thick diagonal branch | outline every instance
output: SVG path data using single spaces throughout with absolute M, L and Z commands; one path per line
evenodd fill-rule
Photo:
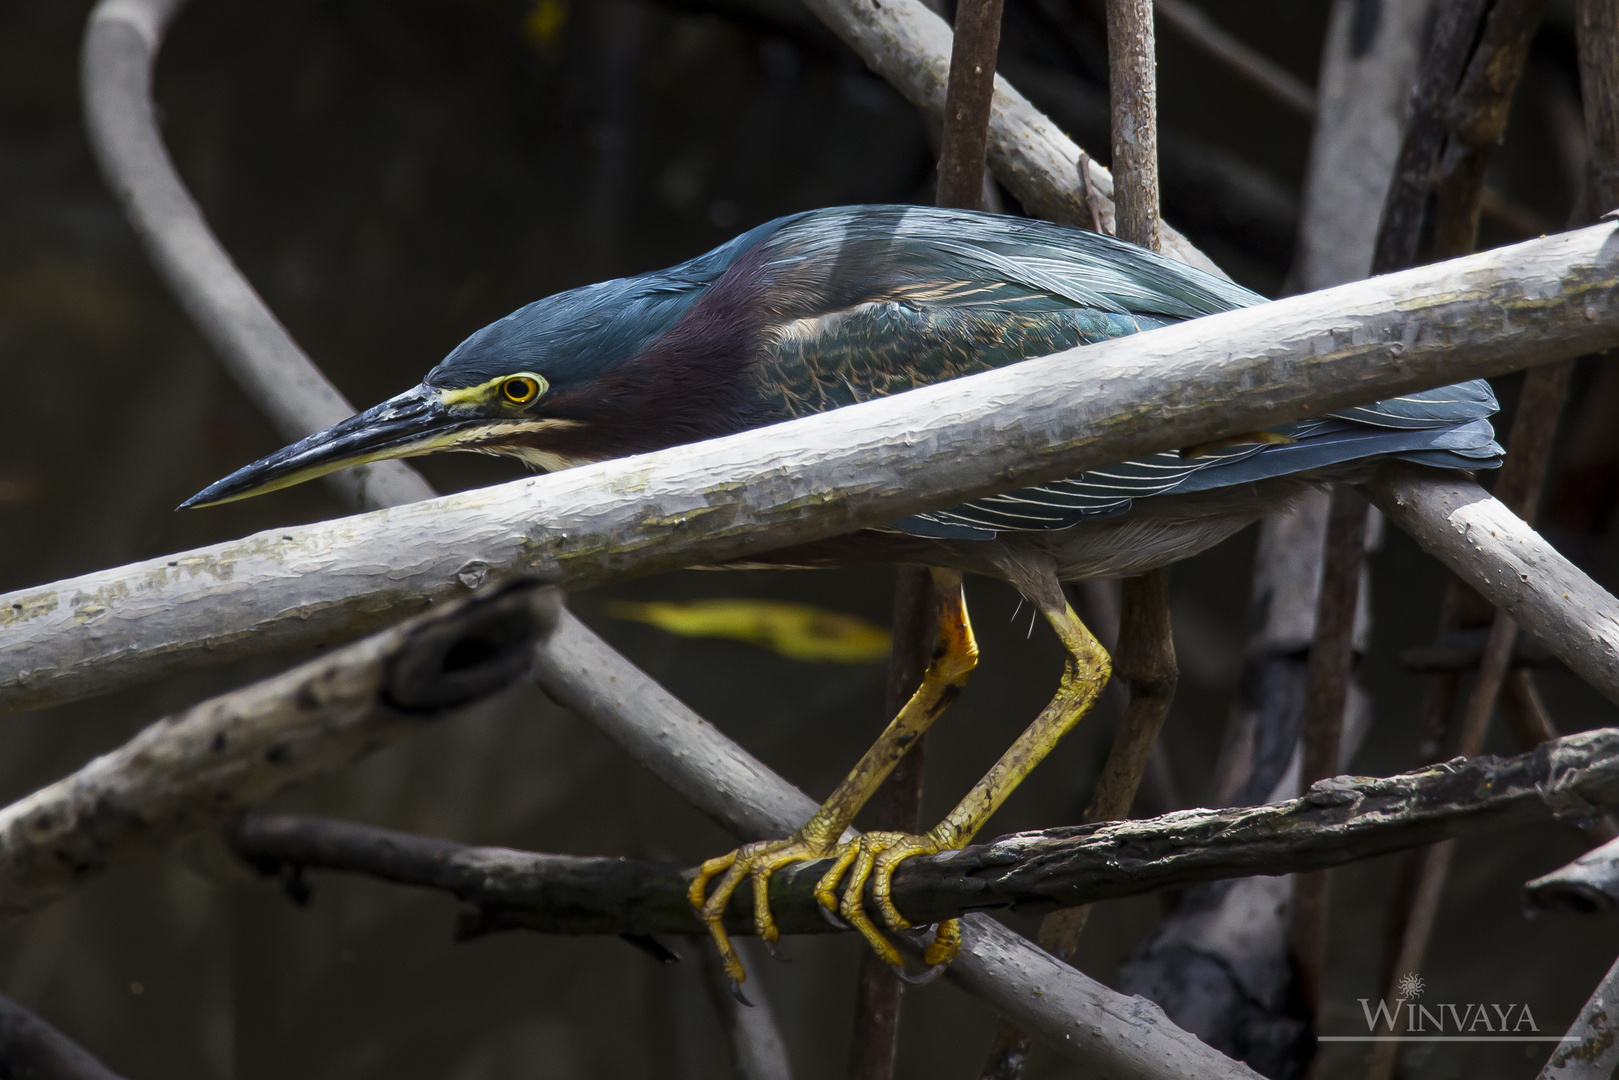
M 486 575 L 528 570 L 574 586 L 730 558 L 841 533 L 989 493 L 1065 476 L 1166 448 L 1190 445 L 1424 387 L 1567 358 L 1619 343 L 1619 255 L 1612 225 L 1600 225 L 1461 259 L 1087 346 L 1082 357 L 1062 353 L 756 431 L 437 499 L 358 518 L 294 527 L 0 596 L 0 709 L 44 704 L 235 655 L 361 633 L 430 599 L 456 595 Z M 1572 610 L 1529 629 L 1594 686 L 1619 700 L 1619 642 L 1601 628 L 1590 647 L 1557 641 L 1588 615 Z M 1543 582 L 1499 581 L 1507 562 L 1467 558 L 1478 589 L 1543 590 Z M 1442 532 L 1447 512 L 1419 500 L 1411 528 Z M 1512 545 L 1545 546 L 1531 530 L 1513 520 Z

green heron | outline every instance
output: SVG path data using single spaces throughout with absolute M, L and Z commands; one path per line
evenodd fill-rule
M 554 469 L 721 436 L 1260 301 L 1254 292 L 1104 235 L 1027 219 L 925 207 L 859 206 L 811 211 L 777 219 L 675 268 L 575 289 L 532 303 L 471 335 L 412 389 L 242 469 L 186 501 L 188 507 L 239 499 L 365 462 L 455 449 L 509 455 L 539 468 Z M 905 857 L 965 846 L 1025 776 L 1087 711 L 1110 675 L 1110 658 L 1066 602 L 1060 582 L 1135 575 L 1192 556 L 1287 503 L 1314 483 L 1355 477 L 1373 460 L 1394 457 L 1462 471 L 1495 466 L 1502 455 L 1487 417 L 1497 408 L 1487 382 L 1476 381 L 1374 403 L 1187 450 L 1164 452 L 1073 477 L 897 520 L 887 526 L 751 557 L 742 565 L 816 567 L 879 562 L 926 566 L 940 587 L 939 644 L 915 694 L 815 815 L 790 838 L 749 844 L 701 865 L 690 894 L 736 982 L 746 977 L 719 918 L 736 888 L 751 880 L 757 933 L 768 943 L 778 938 L 766 897 L 770 874 L 791 862 L 833 858 L 816 894 L 902 973 L 902 957 L 862 909 L 868 879 L 883 921 L 896 932 L 909 927 L 890 899 L 891 873 Z M 959 693 L 978 655 L 962 597 L 963 571 L 1007 580 L 1041 611 L 1068 653 L 1058 693 L 955 810 L 925 836 L 875 831 L 841 843 L 846 827 L 914 741 Z M 924 957 L 934 974 L 959 950 L 959 926 L 941 923 Z

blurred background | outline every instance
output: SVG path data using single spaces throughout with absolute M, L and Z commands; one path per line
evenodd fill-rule
M 156 87 L 167 144 L 212 226 L 271 307 L 353 402 L 372 403 L 409 386 L 465 335 L 529 300 L 593 280 L 675 264 L 777 214 L 851 202 L 932 202 L 929 136 L 915 111 L 790 0 L 191 0 L 164 47 Z M 299 908 L 206 836 L 116 871 L 32 917 L 0 923 L 0 987 L 132 1079 L 703 1077 L 726 1074 L 720 1030 L 697 963 L 663 967 L 619 941 L 510 933 L 454 944 L 451 897 L 317 872 L 311 904 Z M 82 134 L 76 58 L 88 0 L 13 0 L 0 10 L 0 590 L 343 512 L 318 484 L 202 512 L 173 513 L 182 498 L 280 444 L 163 291 L 98 177 Z M 346 772 L 280 798 L 275 804 L 478 844 L 697 861 L 733 847 L 730 839 L 567 712 L 525 687 L 449 721 Z M 573 610 L 685 701 L 813 796 L 824 797 L 882 725 L 884 663 L 808 663 L 740 642 L 685 639 L 607 616 L 608 602 L 733 596 L 806 600 L 886 626 L 892 577 L 887 571 L 667 574 L 572 596 Z M 1272 296 L 1286 292 L 1310 125 L 1159 24 L 1165 215 L 1242 282 Z M 1525 919 L 1518 886 L 1584 849 L 1573 829 L 1548 824 L 1463 841 L 1424 973 L 1434 1000 L 1528 1002 L 1544 1031 L 1562 1031 L 1619 948 L 1619 924 L 1596 916 Z M 926 819 L 945 812 L 1048 698 L 1062 666 L 1058 648 L 1002 584 L 968 582 L 984 658 L 968 692 L 929 737 Z M 1164 738 L 1180 803 L 1202 804 L 1241 660 L 1252 532 L 1175 569 L 1173 605 L 1182 679 Z M 1511 204 L 1485 217 L 1485 245 L 1561 227 L 1581 164 L 1571 4 L 1558 0 L 1539 35 L 1491 181 Z M 283 654 L 0 721 L 0 800 L 13 801 L 120 743 L 157 716 L 300 660 Z M 1401 649 L 1430 641 L 1444 575 L 1392 529 L 1372 561 L 1374 638 L 1363 668 L 1376 719 L 1354 771 L 1381 775 L 1412 767 L 1419 680 L 1399 665 Z M 1108 157 L 1102 6 L 1091 0 L 1007 0 L 1001 70 L 1099 159 Z M 1619 385 L 1587 362 L 1565 418 L 1548 513 L 1551 537 L 1610 589 L 1619 581 L 1610 524 L 1619 490 Z M 788 940 L 792 965 L 755 963 L 801 1078 L 844 1074 L 859 948 L 852 939 Z M 1376 998 L 1390 860 L 1371 860 L 1338 874 L 1323 1029 L 1360 1022 L 1357 998 Z M 906 997 L 900 1076 L 965 1077 L 985 1053 L 996 1021 L 984 1008 L 943 981 Z M 999 813 L 986 835 L 1079 820 L 1111 736 L 1103 724 L 1075 732 Z M 1313 85 L 1327 17 L 1325 0 L 1226 0 L 1206 10 L 1221 26 Z M 1160 897 L 1100 904 L 1080 947 L 1079 966 L 1104 983 L 1166 908 Z M 1409 1076 L 1531 1077 L 1544 1047 L 1415 1048 Z M 1615 709 L 1562 671 L 1541 680 L 1555 719 L 1568 732 L 1616 722 Z M 514 477 L 507 463 L 465 455 L 421 462 L 442 491 Z M 1076 1067 L 1037 1050 L 1028 1077 L 1078 1077 Z M 1359 1075 L 1359 1050 L 1323 1059 L 1324 1075 Z M 1516 384 L 1500 381 L 1506 429 Z

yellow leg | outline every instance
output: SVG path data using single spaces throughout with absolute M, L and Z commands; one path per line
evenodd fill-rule
M 928 834 L 868 833 L 839 849 L 833 865 L 817 885 L 817 897 L 830 908 L 838 881 L 848 872 L 838 910 L 845 920 L 861 932 L 884 960 L 898 967 L 903 959 L 865 915 L 863 897 L 868 876 L 872 881 L 873 896 L 886 924 L 896 931 L 910 928 L 891 900 L 892 875 L 900 862 L 913 856 L 964 847 L 1033 768 L 1089 710 L 1111 674 L 1110 657 L 1066 603 L 1058 588 L 1051 599 L 1038 605 L 1070 654 L 1058 692 L 1037 718 L 947 817 Z M 923 958 L 930 966 L 948 963 L 960 950 L 960 930 L 956 919 L 944 923 Z
M 720 920 L 733 894 L 745 878 L 752 879 L 755 927 L 760 938 L 771 943 L 780 938 L 768 905 L 768 882 L 775 870 L 795 862 L 816 860 L 832 854 L 852 820 L 912 745 L 960 694 L 977 660 L 977 648 L 966 613 L 959 571 L 931 570 L 940 599 L 938 643 L 917 691 L 816 814 L 790 838 L 750 843 L 730 853 L 702 863 L 687 894 L 714 938 L 729 977 L 739 983 L 747 976 Z M 708 884 L 723 873 L 711 894 Z

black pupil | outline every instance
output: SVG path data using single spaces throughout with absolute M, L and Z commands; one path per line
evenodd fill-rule
M 533 396 L 534 388 L 531 380 L 523 379 L 517 379 L 506 383 L 506 394 L 515 401 L 525 401 Z

